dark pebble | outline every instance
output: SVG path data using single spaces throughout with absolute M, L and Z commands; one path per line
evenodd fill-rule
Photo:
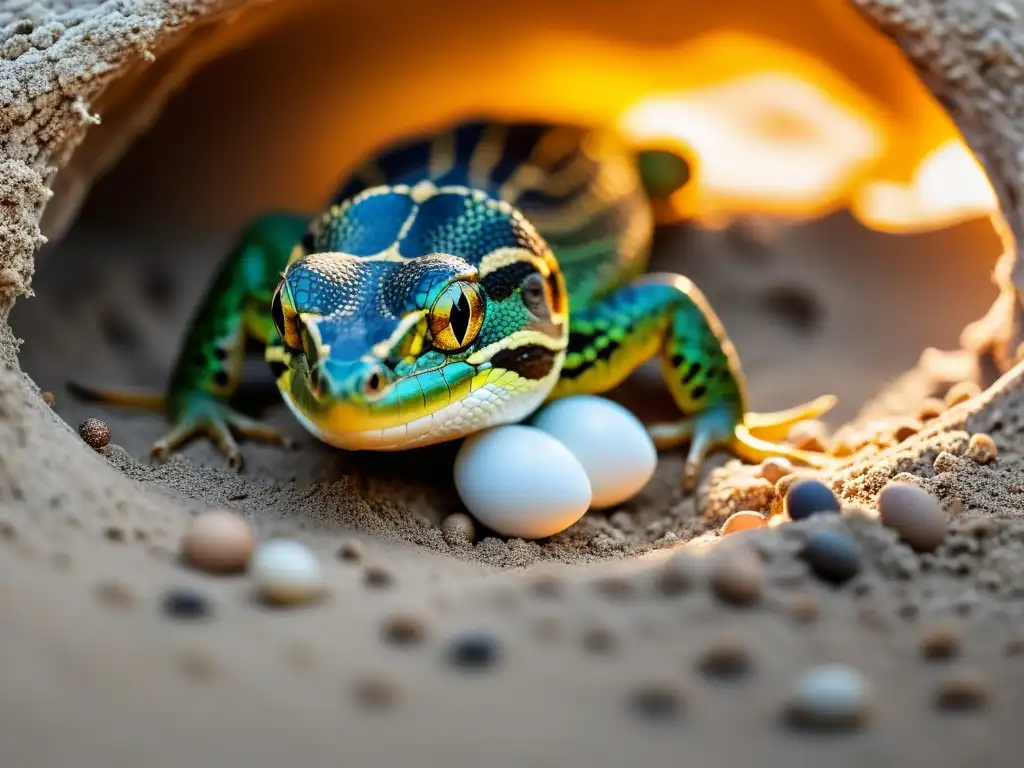
M 683 708 L 682 698 L 678 692 L 661 684 L 652 684 L 640 688 L 631 695 L 630 700 L 631 709 L 645 720 L 656 721 L 665 721 L 673 719 L 679 715 Z
M 592 626 L 585 631 L 583 635 L 583 646 L 585 650 L 595 653 L 606 653 L 612 651 L 617 645 L 615 636 L 611 631 L 604 627 L 596 626 Z
M 109 444 L 111 436 L 110 429 L 105 423 L 98 419 L 89 418 L 79 426 L 79 433 L 84 442 L 97 451 L 101 450 Z
M 804 479 L 793 484 L 789 489 L 785 498 L 785 510 L 791 520 L 802 520 L 817 514 L 840 513 L 840 502 L 831 489 L 822 482 L 814 479 Z
M 359 543 L 352 541 L 344 541 L 340 546 L 337 553 L 338 559 L 348 562 L 358 562 L 362 559 L 363 551 Z
M 743 678 L 752 672 L 754 666 L 752 657 L 747 648 L 734 639 L 721 639 L 705 651 L 697 661 L 697 668 L 701 675 L 709 680 L 720 682 L 729 682 Z
M 387 588 L 392 584 L 393 578 L 390 572 L 378 566 L 368 566 L 364 573 L 364 582 L 366 586 L 373 588 Z
M 459 669 L 474 671 L 485 669 L 495 664 L 499 656 L 499 647 L 496 639 L 488 634 L 480 633 L 470 633 L 462 636 L 454 640 L 450 649 L 449 659 L 452 665 Z
M 934 695 L 935 706 L 942 711 L 957 712 L 982 709 L 986 706 L 989 698 L 990 688 L 987 680 L 976 671 L 963 669 L 957 671 L 939 683 Z
M 426 635 L 426 627 L 423 621 L 417 617 L 409 615 L 397 615 L 390 618 L 385 624 L 383 632 L 385 640 L 394 645 L 403 646 L 410 646 L 418 644 L 423 641 Z
M 206 617 L 211 613 L 212 607 L 208 598 L 199 592 L 184 588 L 171 589 L 165 594 L 162 604 L 163 611 L 174 618 L 187 619 L 197 619 Z
M 860 569 L 860 554 L 859 547 L 853 539 L 846 535 L 837 531 L 815 531 L 808 536 L 800 555 L 819 578 L 834 584 L 841 584 L 856 575 Z
M 594 585 L 595 589 L 601 594 L 613 599 L 626 599 L 632 597 L 635 591 L 635 587 L 634 583 L 624 576 L 616 575 L 597 580 Z

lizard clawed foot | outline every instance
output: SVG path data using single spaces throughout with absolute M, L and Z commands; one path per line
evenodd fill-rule
M 837 461 L 834 457 L 818 452 L 806 451 L 782 443 L 794 424 L 800 421 L 815 418 L 831 409 L 837 400 L 834 396 L 826 395 L 811 402 L 783 411 L 772 413 L 747 413 L 742 423 L 737 424 L 733 413 L 725 408 L 715 407 L 675 423 L 651 425 L 648 430 L 657 448 L 662 449 L 675 447 L 687 441 L 690 443 L 683 471 L 683 487 L 686 492 L 692 492 L 695 488 L 707 456 L 714 450 L 720 448 L 728 449 L 738 457 L 752 463 L 757 463 L 771 457 L 783 457 L 795 462 L 822 470 Z
M 245 464 L 241 450 L 235 439 L 235 434 L 262 442 L 289 447 L 292 441 L 278 431 L 236 411 L 221 401 L 206 394 L 192 395 L 180 412 L 171 431 L 151 446 L 150 453 L 151 458 L 158 461 L 166 461 L 172 452 L 194 437 L 205 436 L 210 437 L 226 457 L 231 468 L 239 472 Z

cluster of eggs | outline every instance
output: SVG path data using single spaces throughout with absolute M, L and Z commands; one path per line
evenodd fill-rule
M 657 449 L 642 422 L 626 408 L 608 399 L 581 394 L 557 400 L 541 409 L 528 424 L 506 425 L 485 430 L 466 439 L 458 452 L 454 468 L 455 487 L 466 509 L 482 523 L 503 536 L 539 539 L 561 532 L 579 520 L 590 509 L 612 508 L 637 494 L 653 476 L 657 462 Z

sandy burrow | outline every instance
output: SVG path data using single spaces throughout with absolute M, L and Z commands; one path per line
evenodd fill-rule
M 47 230 L 58 235 L 66 228 L 93 178 L 116 161 L 132 138 L 155 118 L 163 102 L 194 68 L 226 46 L 274 20 L 275 3 L 252 3 L 250 12 L 238 1 L 131 2 L 113 3 L 9 2 L 0 13 L 3 26 L 0 78 L 0 316 L 6 318 L 17 296 L 30 294 L 34 255 L 44 241 L 39 224 L 43 212 L 51 219 Z M 1014 240 L 1024 243 L 1024 217 L 1020 192 L 1024 178 L 1023 105 L 1019 95 L 1024 59 L 1024 26 L 1019 2 L 965 0 L 915 0 L 880 2 L 860 0 L 854 4 L 885 33 L 898 43 L 940 103 L 944 105 L 987 170 Z M 964 343 L 975 352 L 989 351 L 1003 371 L 1011 367 L 1021 335 L 1024 301 L 1024 270 L 1018 249 L 1008 248 L 995 271 L 1001 294 L 986 317 L 965 331 Z M 0 334 L 0 357 L 13 368 L 6 376 L 17 376 L 16 346 L 5 326 Z M 96 122 L 91 109 L 105 113 L 103 145 L 88 145 L 88 128 Z M 233 32 L 210 34 L 215 22 L 227 20 Z M 36 428 L 53 431 L 55 426 L 43 419 Z M 56 430 L 53 441 L 68 440 L 67 432 Z M 125 92 L 136 97 L 126 106 Z M 10 385 L 34 388 L 26 381 Z
M 334 558 L 340 537 L 302 534 L 326 562 L 333 595 L 326 605 L 282 617 L 252 608 L 238 580 L 211 580 L 183 570 L 172 557 L 189 509 L 189 467 L 171 462 L 156 478 L 122 451 L 94 454 L 54 415 L 16 363 L 17 342 L 5 323 L 0 326 L 0 585 L 0 682 L 0 764 L 5 766 L 322 765 L 454 765 L 677 764 L 687 752 L 703 766 L 792 763 L 827 748 L 829 765 L 858 765 L 883 757 L 899 765 L 1015 765 L 1021 741 L 1021 596 L 1024 592 L 1024 476 L 1024 367 L 1014 368 L 983 395 L 948 412 L 913 438 L 835 473 L 832 484 L 851 502 L 870 508 L 882 483 L 898 475 L 913 477 L 940 495 L 955 520 L 955 532 L 936 555 L 918 559 L 888 531 L 856 515 L 842 522 L 866 548 L 864 575 L 839 593 L 808 577 L 792 557 L 808 525 L 744 537 L 765 559 L 764 590 L 755 605 L 741 610 L 715 601 L 699 568 L 684 579 L 651 559 L 599 563 L 566 574 L 531 573 L 526 581 L 445 557 L 366 540 L 359 560 Z M 89 152 L 88 162 L 72 162 L 93 121 L 90 109 L 108 99 L 110 120 L 119 115 L 123 143 L 155 116 L 171 86 L 214 50 L 174 48 L 212 18 L 241 9 L 241 2 L 123 0 L 109 3 L 6 3 L 1 11 L 3 60 L 0 64 L 0 310 L 5 318 L 17 296 L 29 294 L 43 208 L 58 204 L 54 232 L 69 220 L 90 179 L 119 156 L 118 140 Z M 1019 2 L 857 2 L 859 8 L 902 47 L 985 164 L 1017 242 L 1023 242 L 1020 72 L 1024 43 Z M 873 681 L 876 701 L 871 729 L 841 742 L 802 742 L 777 725 L 782 696 L 796 669 L 838 657 L 856 665 Z M 488 686 L 441 663 L 449 636 L 468 627 L 496 636 L 502 654 Z M 221 620 L 199 629 L 160 622 L 150 597 L 169 584 L 196 584 L 214 599 Z M 1006 369 L 1019 337 L 1021 299 L 1012 284 L 1024 285 L 1018 252 L 1008 252 L 999 271 L 1003 293 L 992 314 L 996 355 Z M 701 653 L 724 642 L 740 645 L 753 660 L 757 682 L 738 691 L 710 686 L 694 672 Z M 920 637 L 941 622 L 963 647 L 963 661 L 921 672 Z M 733 508 L 740 496 L 748 507 L 773 504 L 769 490 L 721 475 L 705 494 L 712 510 Z M 966 721 L 926 717 L 942 684 L 956 684 L 983 700 Z M 113 98 L 119 78 L 137 77 L 144 62 L 175 60 L 146 88 L 150 102 L 129 110 Z M 423 623 L 424 639 L 416 649 L 395 649 L 380 642 L 380 629 L 399 612 Z M 990 433 L 1001 451 L 996 465 L 981 466 L 962 455 L 970 433 Z M 635 715 L 635 694 L 677 704 L 667 728 Z M 368 576 L 386 568 L 390 587 Z

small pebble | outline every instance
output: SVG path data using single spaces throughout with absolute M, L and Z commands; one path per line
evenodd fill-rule
M 821 616 L 821 607 L 817 600 L 811 595 L 807 594 L 797 594 L 791 600 L 788 607 L 791 615 L 796 622 L 803 624 L 807 624 L 815 621 Z
M 675 597 L 689 591 L 702 576 L 699 559 L 687 552 L 681 552 L 672 556 L 662 567 L 657 574 L 655 581 L 656 590 L 666 597 Z
M 445 517 L 441 524 L 442 536 L 450 546 L 458 547 L 472 544 L 476 536 L 476 525 L 472 518 L 464 513 L 453 513 Z
M 136 598 L 131 589 L 125 584 L 115 581 L 108 581 L 100 584 L 97 588 L 98 597 L 104 602 L 110 605 L 120 608 L 126 608 L 134 605 Z
M 961 646 L 959 634 L 952 626 L 940 626 L 932 629 L 923 636 L 921 643 L 922 656 L 929 661 L 946 661 L 959 656 L 961 652 Z
M 89 418 L 79 426 L 79 433 L 84 442 L 95 450 L 99 451 L 106 447 L 110 441 L 111 435 L 109 427 L 101 420 L 93 418 Z
M 822 422 L 814 420 L 807 420 L 795 424 L 789 432 L 787 439 L 795 445 L 800 450 L 816 452 L 824 452 L 828 443 L 828 433 L 826 425 Z
M 299 604 L 309 602 L 321 594 L 324 588 L 324 575 L 316 555 L 306 546 L 296 541 L 276 538 L 260 545 L 250 560 L 249 571 L 262 597 L 272 602 L 284 604 Z
M 245 519 L 233 512 L 225 509 L 206 512 L 190 520 L 183 537 L 181 553 L 183 559 L 200 570 L 218 573 L 241 572 L 248 563 L 256 546 L 257 538 L 252 526 Z
M 789 713 L 792 722 L 797 725 L 817 729 L 845 729 L 857 727 L 867 719 L 870 707 L 870 687 L 866 678 L 855 669 L 842 665 L 824 665 L 807 671 L 796 683 L 790 704 Z
M 212 607 L 208 598 L 200 592 L 189 588 L 174 588 L 165 593 L 162 602 L 162 610 L 170 616 L 180 619 L 199 619 L 207 616 L 212 612 Z
M 985 678 L 978 672 L 968 669 L 962 669 L 950 673 L 948 677 L 939 683 L 935 691 L 934 701 L 937 708 L 947 711 L 963 711 L 980 709 L 986 705 L 990 694 L 990 686 Z
M 763 569 L 757 557 L 749 551 L 736 551 L 722 554 L 716 557 L 711 567 L 710 580 L 713 591 L 722 601 L 735 605 L 746 605 L 757 601 L 761 596 L 763 580 Z
M 426 626 L 422 620 L 415 616 L 409 615 L 397 615 L 389 618 L 384 627 L 383 633 L 385 640 L 392 644 L 400 646 L 413 646 L 422 642 L 426 634 Z
M 619 574 L 615 574 L 595 580 L 594 585 L 595 589 L 602 595 L 615 599 L 626 599 L 631 597 L 635 594 L 636 588 L 634 583 L 629 577 Z
M 379 566 L 368 566 L 364 572 L 364 584 L 369 587 L 374 588 L 385 588 L 390 586 L 393 582 L 393 578 L 390 572 Z
M 971 436 L 965 456 L 979 464 L 986 464 L 991 462 L 996 459 L 998 452 L 996 445 L 992 438 L 988 435 L 983 433 L 976 433 Z
M 857 619 L 859 623 L 868 628 L 873 630 L 884 631 L 889 628 L 889 623 L 886 615 L 877 606 L 867 605 L 860 607 L 857 613 Z
M 960 465 L 960 459 L 955 455 L 947 451 L 940 451 L 933 462 L 933 469 L 936 474 L 941 474 L 947 472 L 956 472 Z
M 917 433 L 922 429 L 923 425 L 919 420 L 906 418 L 894 425 L 892 432 L 894 439 L 898 442 L 902 442 Z
M 362 559 L 363 551 L 359 543 L 355 541 L 348 540 L 343 542 L 338 549 L 337 556 L 340 560 L 348 562 L 358 562 Z
M 794 483 L 788 490 L 785 497 L 785 510 L 791 520 L 802 520 L 817 514 L 828 513 L 840 513 L 840 503 L 832 490 L 823 482 L 813 479 L 806 479 Z
M 753 670 L 753 660 L 750 652 L 740 641 L 730 638 L 719 639 L 698 658 L 696 666 L 699 672 L 707 679 L 717 681 L 728 682 L 736 680 L 746 676 Z
M 945 412 L 946 408 L 942 400 L 935 398 L 928 398 L 923 401 L 919 407 L 917 416 L 920 421 L 925 422 L 936 418 Z
M 1004 653 L 1007 657 L 1016 657 L 1024 655 L 1024 635 L 1020 635 L 1012 638 L 1006 642 L 1003 649 Z
M 930 552 L 936 549 L 946 537 L 948 521 L 946 515 L 937 498 L 925 490 L 910 483 L 897 481 L 887 484 L 880 493 L 878 499 L 881 522 L 896 532 L 906 543 L 919 552 Z
M 947 409 L 952 408 L 973 398 L 982 393 L 981 387 L 977 383 L 970 381 L 961 381 L 951 387 L 946 394 L 944 400 L 944 404 Z
M 606 627 L 594 625 L 587 628 L 584 632 L 582 638 L 582 642 L 583 648 L 589 652 L 598 653 L 606 653 L 610 652 L 616 648 L 617 644 L 616 638 L 612 631 Z
M 819 578 L 834 584 L 841 584 L 856 575 L 860 569 L 860 552 L 857 543 L 849 536 L 838 531 L 824 530 L 812 532 L 807 538 L 800 555 Z
M 655 721 L 664 721 L 673 719 L 683 710 L 683 701 L 681 696 L 677 691 L 663 683 L 653 683 L 642 686 L 630 696 L 630 707 L 635 713 L 648 720 Z
M 725 521 L 720 530 L 722 536 L 742 531 L 755 529 L 767 526 L 767 520 L 762 514 L 752 511 L 741 511 L 733 514 Z
M 759 467 L 758 472 L 761 477 L 774 484 L 786 476 L 793 472 L 793 467 L 790 461 L 783 457 L 771 457 L 763 461 Z
M 896 613 L 899 618 L 908 622 L 916 620 L 920 613 L 920 608 L 912 602 L 906 602 L 898 607 Z
M 497 642 L 491 635 L 481 632 L 465 633 L 453 641 L 449 653 L 449 662 L 456 668 L 465 670 L 474 671 L 485 669 L 495 664 L 499 657 L 499 647 Z

